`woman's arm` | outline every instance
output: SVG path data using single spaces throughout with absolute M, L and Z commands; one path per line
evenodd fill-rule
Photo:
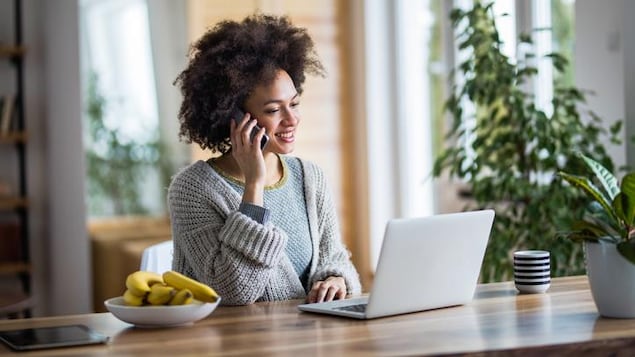
M 262 296 L 271 276 L 283 253 L 286 242 L 286 236 L 271 225 L 260 224 L 237 210 L 238 199 L 233 200 L 224 195 L 231 195 L 235 193 L 213 184 L 201 181 L 202 176 L 190 171 L 181 172 L 173 181 L 168 192 L 168 202 L 175 245 L 174 264 L 175 269 L 211 286 L 223 297 L 223 304 L 239 305 L 252 303 Z
M 312 288 L 318 282 L 326 281 L 330 277 L 339 277 L 343 278 L 347 294 L 357 294 L 361 293 L 361 285 L 359 280 L 359 276 L 350 258 L 350 253 L 342 242 L 336 210 L 331 194 L 322 171 L 316 165 L 307 165 L 306 174 L 310 172 L 314 176 L 307 181 L 307 185 L 313 185 L 316 212 L 318 221 L 319 247 L 317 267 L 309 283 Z M 337 284 L 337 281 L 331 281 L 330 285 Z

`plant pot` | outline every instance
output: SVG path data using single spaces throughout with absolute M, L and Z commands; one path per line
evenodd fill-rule
M 585 242 L 586 264 L 587 273 L 593 298 L 600 315 L 607 317 L 618 318 L 635 318 L 635 265 L 623 257 L 617 250 L 616 245 L 604 242 Z

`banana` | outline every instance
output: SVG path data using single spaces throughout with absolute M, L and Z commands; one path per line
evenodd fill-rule
M 126 288 L 133 294 L 139 297 L 145 297 L 146 294 L 150 292 L 150 288 L 153 284 L 160 283 L 164 283 L 161 275 L 152 272 L 144 271 L 137 271 L 127 276 L 126 282 Z
M 193 300 L 193 295 L 191 291 L 189 289 L 185 288 L 178 291 L 172 298 L 169 302 L 169 305 L 185 305 L 190 304 Z
M 163 279 L 165 283 L 178 289 L 189 289 L 192 293 L 195 299 L 205 302 L 215 302 L 219 296 L 212 288 L 206 285 L 175 271 L 167 271 L 163 273 Z
M 150 289 L 150 291 L 146 297 L 146 301 L 152 305 L 164 305 L 168 303 L 172 299 L 176 292 L 174 287 L 162 284 L 153 284 Z
M 124 302 L 126 305 L 135 306 L 142 306 L 144 301 L 143 302 L 143 298 L 133 294 L 130 290 L 127 289 L 124 293 L 123 296 Z

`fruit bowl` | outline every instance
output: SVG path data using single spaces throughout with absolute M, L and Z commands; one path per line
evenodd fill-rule
M 104 302 L 105 307 L 116 317 L 121 320 L 139 327 L 167 327 L 191 324 L 206 317 L 213 312 L 220 302 L 220 297 L 215 303 L 207 303 L 196 300 L 190 304 L 184 305 L 141 306 L 130 306 L 125 304 L 122 296 L 109 299 Z

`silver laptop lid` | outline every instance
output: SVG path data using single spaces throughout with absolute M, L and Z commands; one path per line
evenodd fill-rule
M 387 224 L 368 306 L 366 310 L 366 317 L 370 318 L 464 304 L 472 299 L 475 289 L 494 217 L 494 210 L 483 210 L 423 217 L 391 220 Z

